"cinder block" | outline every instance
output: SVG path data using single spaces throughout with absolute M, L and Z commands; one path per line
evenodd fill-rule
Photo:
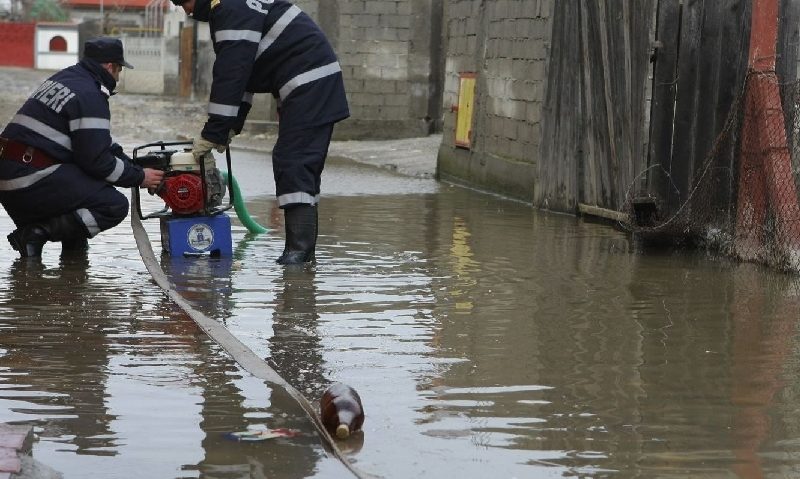
M 0 447 L 12 449 L 19 451 L 24 454 L 28 454 L 31 452 L 33 437 L 32 427 L 23 425 L 0 424 Z

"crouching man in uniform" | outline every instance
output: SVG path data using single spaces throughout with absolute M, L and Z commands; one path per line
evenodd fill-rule
M 45 242 L 62 242 L 62 250 L 85 250 L 88 246 L 88 239 L 119 224 L 128 215 L 128 200 L 114 186 L 155 188 L 163 178 L 162 171 L 135 166 L 111 137 L 109 99 L 114 92 L 122 67 L 134 68 L 124 60 L 122 43 L 119 39 L 102 37 L 85 42 L 83 60 L 56 73 L 35 90 L 0 134 L 0 202 L 18 228 L 7 236 L 12 247 L 24 257 L 40 257 Z
M 330 42 L 312 19 L 292 3 L 282 0 L 172 0 L 196 21 L 209 22 L 215 57 L 207 121 L 193 145 L 195 158 L 204 158 L 213 149 L 223 153 L 233 135 L 240 133 L 251 108 L 254 93 L 270 93 L 278 100 L 279 130 L 272 158 L 278 205 L 284 212 L 286 236 L 284 252 L 276 261 L 280 264 L 300 264 L 314 261 L 318 229 L 318 205 L 320 197 L 320 181 L 335 123 L 350 116 L 341 69 Z

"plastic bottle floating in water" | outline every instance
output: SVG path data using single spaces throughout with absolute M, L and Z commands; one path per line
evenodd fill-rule
M 225 437 L 233 441 L 252 442 L 263 441 L 269 439 L 283 437 L 293 437 L 298 435 L 300 431 L 282 428 L 270 429 L 262 426 L 257 428 L 249 429 L 247 431 L 233 432 L 225 434 Z
M 357 392 L 351 387 L 338 381 L 326 389 L 320 400 L 320 413 L 323 424 L 330 433 L 341 439 L 348 438 L 352 433 L 361 429 L 364 421 L 364 414 L 362 402 Z

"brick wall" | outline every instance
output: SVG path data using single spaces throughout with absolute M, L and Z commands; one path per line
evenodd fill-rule
M 441 129 L 441 99 L 444 63 L 442 38 L 443 0 L 295 0 L 296 4 L 317 22 L 331 42 L 342 66 L 352 118 L 338 124 L 334 134 L 337 139 L 383 139 L 422 136 Z M 201 97 L 207 96 L 211 81 L 211 68 L 214 58 L 205 23 L 199 25 L 195 94 Z M 274 105 L 270 95 L 256 95 L 254 108 L 248 118 L 248 127 L 256 129 L 272 129 L 276 120 Z M 165 39 L 164 65 L 169 68 L 176 64 L 177 44 L 176 33 Z M 163 89 L 166 94 L 174 94 L 177 71 L 165 71 Z M 178 19 L 173 19 L 174 26 L 168 30 L 176 32 Z
M 427 134 L 438 125 L 437 120 L 441 117 L 440 104 L 441 80 L 438 75 L 441 58 L 437 56 L 441 40 L 442 2 L 435 0 L 327 0 L 327 4 L 337 4 L 338 30 L 332 36 L 343 69 L 352 117 L 340 128 L 347 130 L 350 137 L 369 136 L 384 138 L 418 136 Z
M 444 137 L 439 160 L 439 176 L 500 192 L 528 200 L 532 198 L 537 156 L 541 145 L 541 121 L 545 95 L 551 31 L 551 9 L 553 0 L 448 0 L 445 7 L 446 65 L 443 98 L 444 111 Z M 477 72 L 471 150 L 457 149 L 454 145 L 456 114 L 450 107 L 458 104 L 459 76 L 461 72 Z
M 296 4 L 316 21 L 332 43 L 342 67 L 352 117 L 337 125 L 334 134 L 337 139 L 383 139 L 422 136 L 441 129 L 441 102 L 443 59 L 441 34 L 443 0 L 295 0 Z M 256 96 L 257 104 L 248 119 L 248 126 L 255 129 L 274 128 L 275 110 L 269 97 Z

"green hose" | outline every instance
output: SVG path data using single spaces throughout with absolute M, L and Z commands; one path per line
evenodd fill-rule
M 234 176 L 230 174 L 230 182 L 228 179 L 229 175 L 228 172 L 222 171 L 223 179 L 230 184 L 234 199 L 234 209 L 242 225 L 246 227 L 249 232 L 257 234 L 267 232 L 268 229 L 253 220 L 246 208 L 237 182 Z

